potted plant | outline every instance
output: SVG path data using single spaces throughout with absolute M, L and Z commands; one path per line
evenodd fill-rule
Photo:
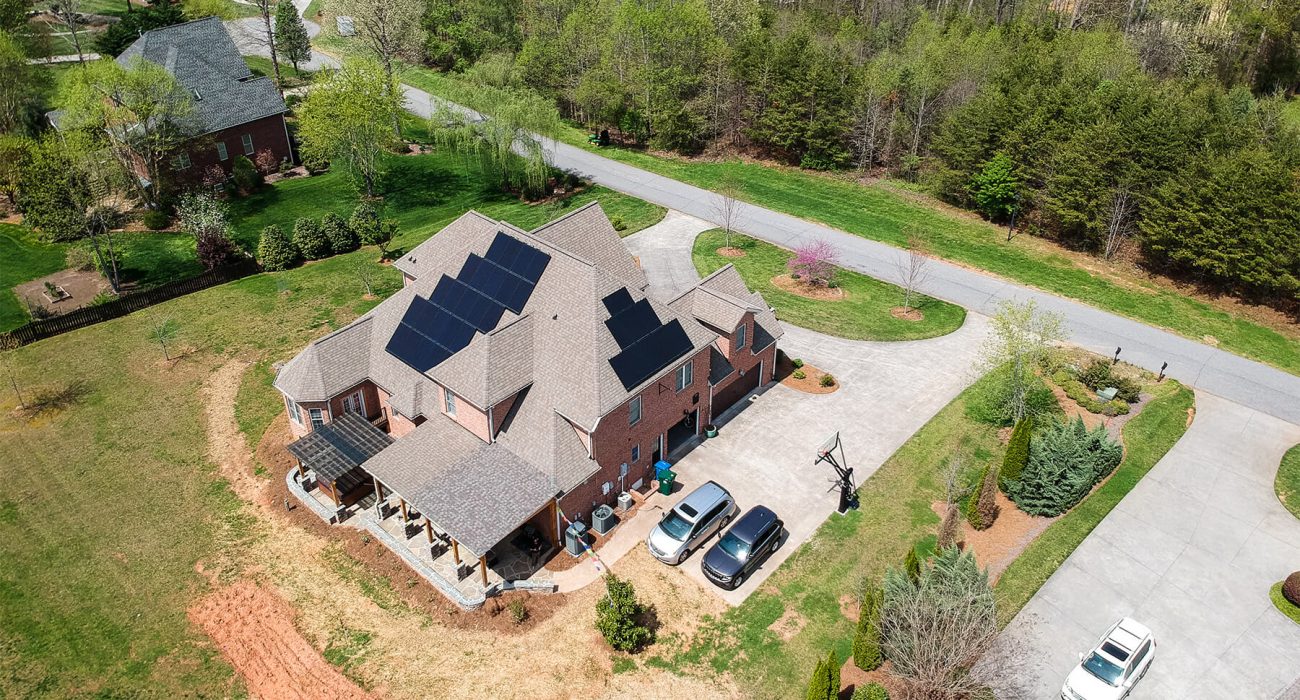
M 718 430 L 717 426 L 712 424 L 708 424 L 705 428 L 705 433 L 707 438 L 714 438 L 718 435 Z

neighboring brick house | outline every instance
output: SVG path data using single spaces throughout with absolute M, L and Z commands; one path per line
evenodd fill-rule
M 254 77 L 219 18 L 210 17 L 145 32 L 115 60 L 125 67 L 139 57 L 165 68 L 191 96 L 194 108 L 192 138 L 187 147 L 171 156 L 171 169 L 182 179 L 198 179 L 209 165 L 217 164 L 229 175 L 234 158 L 242 154 L 252 161 L 259 152 L 268 151 L 279 161 L 293 158 L 289 135 L 284 116 L 288 108 L 270 77 Z
M 594 506 L 614 503 L 621 490 L 648 488 L 655 461 L 684 446 L 749 391 L 772 380 L 780 326 L 760 295 L 748 291 L 736 269 L 728 265 L 665 305 L 645 295 L 649 283 L 599 206 L 593 203 L 528 233 L 470 211 L 394 263 L 407 280 L 402 290 L 353 323 L 314 342 L 279 370 L 274 386 L 283 393 L 294 436 L 304 436 L 344 414 L 362 415 L 397 440 L 354 468 L 345 483 L 361 494 L 376 487 L 397 495 L 461 545 L 481 555 L 528 522 L 557 541 L 562 530 L 556 506 L 570 518 L 588 521 Z

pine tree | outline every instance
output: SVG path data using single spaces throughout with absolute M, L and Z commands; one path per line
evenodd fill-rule
M 309 37 L 306 28 L 293 3 L 289 0 L 280 0 L 276 6 L 275 15 L 274 41 L 277 51 L 293 65 L 295 72 L 298 72 L 299 63 L 309 61 L 312 55 Z
M 1020 477 L 1008 495 L 1021 510 L 1032 515 L 1054 517 L 1071 508 L 1086 496 L 1092 487 L 1112 471 L 1122 459 L 1122 448 L 1110 439 L 1103 425 L 1089 431 L 1079 417 L 1072 421 L 1059 423 L 1039 433 L 1030 447 L 1029 459 Z
M 916 552 L 915 545 L 909 549 L 904 561 L 904 569 L 909 579 L 914 583 L 919 581 L 921 570 L 920 561 Z
M 814 670 L 809 682 L 806 695 L 806 700 L 826 700 L 830 692 L 830 681 L 829 670 L 825 659 L 819 659 L 817 665 Z
M 1012 486 L 1019 479 L 1028 458 L 1033 427 L 1033 421 L 1032 417 L 1026 417 L 1016 424 L 1010 437 L 1009 443 L 999 475 L 999 484 L 1004 493 L 1009 493 Z
M 285 270 L 295 266 L 301 261 L 301 254 L 296 245 L 286 236 L 278 225 L 271 225 L 263 229 L 258 248 L 258 260 L 264 269 L 271 271 Z
M 852 652 L 855 665 L 866 672 L 879 668 L 883 661 L 880 645 L 880 633 L 879 624 L 881 591 L 874 586 L 866 589 L 863 593 L 857 626 L 852 646 Z
M 992 526 L 1000 512 L 996 502 L 996 495 L 998 487 L 998 473 L 992 464 L 987 464 L 982 475 L 978 489 L 966 502 L 965 511 L 966 518 L 973 528 L 977 530 L 984 530 Z

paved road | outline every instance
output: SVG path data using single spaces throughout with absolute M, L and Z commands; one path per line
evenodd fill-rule
M 260 17 L 250 17 L 224 22 L 241 55 L 269 57 L 271 53 L 266 41 L 265 27 Z M 337 68 L 341 64 L 337 59 L 318 50 L 313 50 L 311 60 L 299 64 L 299 69 L 307 71 L 316 71 L 326 68 Z M 314 38 L 321 30 L 320 26 L 310 20 L 303 20 L 309 36 Z M 305 9 L 311 0 L 293 0 L 300 15 Z M 274 26 L 274 17 L 271 24 Z
M 1300 522 L 1281 506 L 1273 491 L 1274 476 L 1284 450 L 1300 442 L 1300 427 L 1209 394 L 1197 392 L 1197 414 L 1189 431 L 1062 565 L 1007 629 L 1007 634 L 1025 641 L 1031 655 L 1034 698 L 1051 698 L 1081 653 L 1121 615 L 1131 615 L 1151 627 L 1159 645 L 1154 664 L 1131 696 L 1135 700 L 1153 699 L 1271 700 L 1300 677 L 1300 628 L 1271 605 L 1268 588 L 1300 566 Z

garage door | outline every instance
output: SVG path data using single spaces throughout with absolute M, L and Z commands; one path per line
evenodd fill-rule
M 743 376 L 736 379 L 715 394 L 713 401 L 713 414 L 715 419 L 751 391 L 757 388 L 762 374 L 762 368 L 761 364 L 753 367 Z

